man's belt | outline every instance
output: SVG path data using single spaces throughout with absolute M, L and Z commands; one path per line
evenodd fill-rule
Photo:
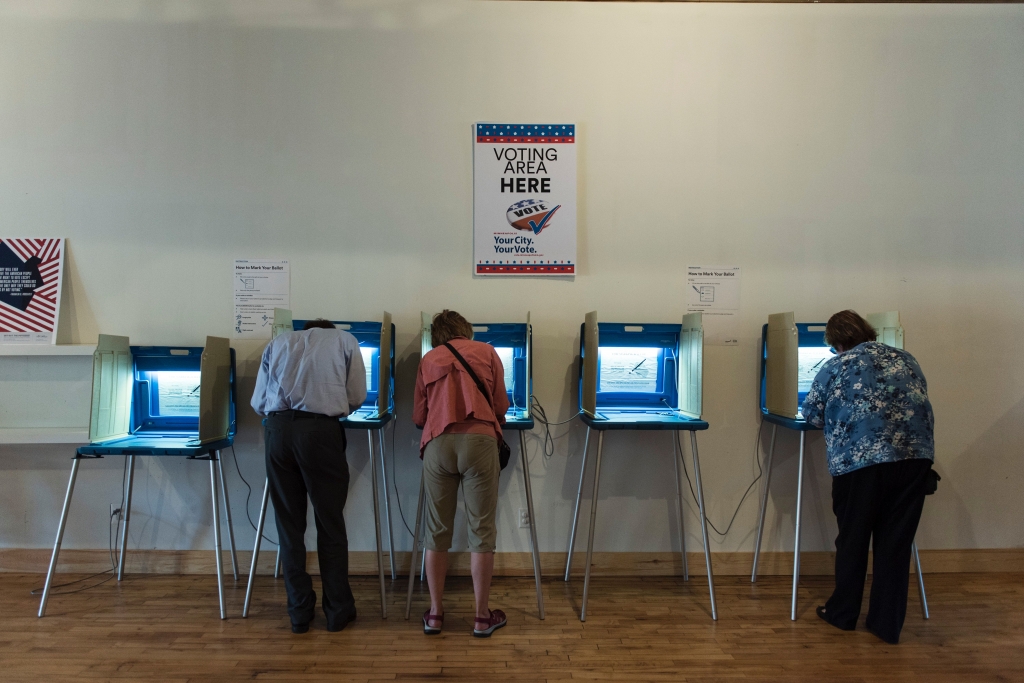
M 282 411 L 274 411 L 268 414 L 273 417 L 296 420 L 301 419 L 339 419 L 337 418 L 317 413 L 299 410 L 286 410 Z

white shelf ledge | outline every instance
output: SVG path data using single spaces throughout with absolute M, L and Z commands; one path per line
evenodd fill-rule
M 0 444 L 87 444 L 89 441 L 87 428 L 0 428 Z
M 89 444 L 89 432 L 87 428 L 0 428 L 0 444 Z
M 91 356 L 95 351 L 97 345 L 81 344 L 0 344 L 0 356 Z

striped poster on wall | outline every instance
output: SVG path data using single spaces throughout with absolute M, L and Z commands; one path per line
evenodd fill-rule
M 64 247 L 64 238 L 0 238 L 0 343 L 22 343 L 55 344 L 62 278 Z

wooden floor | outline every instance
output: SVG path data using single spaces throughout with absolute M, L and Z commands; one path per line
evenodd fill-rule
M 353 578 L 360 618 L 341 633 L 327 633 L 321 612 L 307 635 L 291 635 L 285 611 L 283 581 L 259 576 L 250 618 L 240 619 L 244 582 L 228 589 L 229 620 L 217 619 L 215 580 L 209 576 L 137 575 L 77 594 L 51 596 L 47 617 L 37 620 L 38 598 L 28 592 L 41 585 L 41 575 L 0 575 L 0 681 L 132 680 L 137 681 L 322 681 L 414 680 L 533 681 L 580 679 L 652 681 L 1024 681 L 1024 574 L 928 574 L 931 620 L 923 621 L 914 591 L 900 646 L 888 646 L 865 631 L 841 632 L 816 619 L 813 610 L 830 592 L 830 578 L 806 577 L 801 584 L 800 619 L 789 621 L 789 579 L 766 576 L 755 587 L 741 577 L 722 577 L 717 583 L 720 621 L 710 620 L 706 582 L 696 577 L 686 584 L 675 578 L 596 578 L 592 584 L 587 623 L 577 620 L 582 581 L 544 580 L 547 620 L 538 621 L 532 579 L 498 578 L 491 605 L 507 611 L 510 625 L 488 640 L 471 638 L 471 584 L 468 579 L 449 579 L 445 633 L 434 637 L 423 636 L 419 618 L 428 603 L 418 588 L 411 621 L 404 621 L 404 582 L 391 585 L 389 620 L 381 620 L 375 578 Z

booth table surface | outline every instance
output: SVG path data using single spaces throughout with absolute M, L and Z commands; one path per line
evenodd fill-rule
M 535 425 L 535 421 L 531 418 L 529 419 L 507 419 L 505 423 L 501 426 L 506 430 L 523 431 L 528 431 L 533 429 Z
M 152 456 L 180 456 L 191 457 L 205 455 L 211 452 L 231 447 L 233 442 L 231 437 L 204 444 L 197 444 L 195 436 L 183 437 L 135 436 L 99 443 L 95 443 L 80 447 L 76 451 L 79 456 L 131 455 Z
M 341 419 L 342 426 L 346 429 L 366 429 L 373 430 L 382 428 L 393 419 L 393 413 L 386 413 L 378 417 L 370 418 L 365 418 L 357 414 L 353 414 Z
M 590 428 L 597 430 L 658 430 L 699 431 L 709 429 L 709 422 L 678 415 L 666 415 L 635 413 L 607 414 L 599 407 L 596 413 L 607 415 L 609 419 L 595 419 L 585 414 L 581 414 L 581 420 Z
M 763 412 L 763 418 L 765 422 L 793 430 L 798 431 L 818 431 L 821 429 L 813 425 L 802 419 L 797 419 L 776 415 L 771 413 Z

